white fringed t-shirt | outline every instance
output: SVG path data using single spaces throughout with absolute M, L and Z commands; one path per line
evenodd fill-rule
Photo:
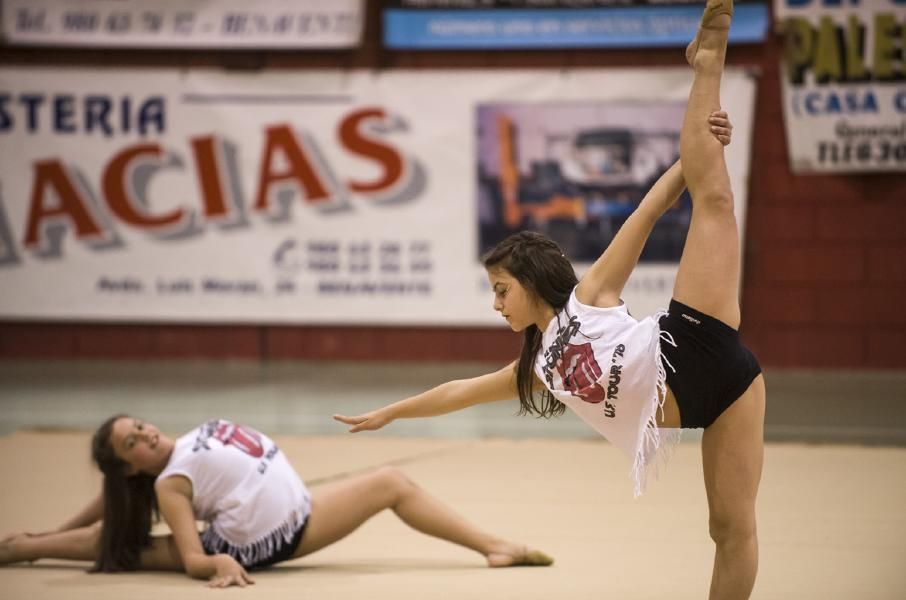
M 305 522 L 311 511 L 310 493 L 277 445 L 267 436 L 247 427 L 223 420 L 211 420 L 177 439 L 170 460 L 157 479 L 180 475 L 189 479 L 193 488 L 192 503 L 196 519 L 208 522 L 208 527 L 201 536 L 205 547 L 221 548 L 243 564 L 249 565 L 269 557 L 285 544 L 291 542 L 295 533 Z
M 656 410 L 662 406 L 666 391 L 665 373 L 660 354 L 661 335 L 658 320 L 662 313 L 639 320 L 630 315 L 624 303 L 616 307 L 602 308 L 582 304 L 575 297 L 575 287 L 566 306 L 557 313 L 543 333 L 541 347 L 535 359 L 535 373 L 557 399 L 575 412 L 578 416 L 630 457 L 633 462 L 631 475 L 635 483 L 634 493 L 638 497 L 644 490 L 647 470 L 659 453 L 666 460 L 667 451 L 679 440 L 680 429 L 658 429 L 656 422 Z

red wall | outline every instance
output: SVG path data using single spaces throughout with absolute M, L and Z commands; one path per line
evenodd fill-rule
M 765 50 L 757 103 L 746 237 L 743 301 L 743 336 L 765 365 L 783 367 L 906 368 L 906 313 L 897 306 L 906 291 L 906 170 L 895 174 L 795 176 L 790 173 L 782 118 L 779 65 L 779 40 L 774 40 Z
M 779 77 L 780 41 L 776 36 L 763 45 L 730 48 L 729 64 L 749 65 L 761 71 L 758 86 L 744 259 L 742 335 L 766 367 L 906 368 L 906 310 L 898 309 L 898 299 L 906 294 L 906 173 L 852 176 L 794 176 L 790 173 L 783 127 Z M 298 326 L 227 326 L 22 322 L 0 322 L 0 358 L 175 358 L 473 360 L 505 361 L 516 356 L 521 337 L 501 329 Z M 384 51 L 380 46 L 378 3 L 369 1 L 365 40 L 361 48 L 348 52 L 232 52 L 51 50 L 0 47 L 0 64 L 21 64 L 155 66 L 224 66 L 237 69 L 372 68 L 575 68 L 685 64 L 681 49 L 629 51 L 551 51 L 468 53 L 441 52 L 413 53 Z

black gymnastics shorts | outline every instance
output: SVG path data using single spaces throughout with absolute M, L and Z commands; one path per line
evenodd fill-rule
M 295 532 L 291 541 L 282 544 L 276 551 L 249 564 L 243 563 L 240 556 L 229 547 L 216 547 L 212 544 L 201 541 L 206 554 L 211 555 L 222 553 L 229 554 L 246 569 L 250 571 L 262 569 L 269 567 L 277 563 L 292 559 L 302 540 L 308 521 L 307 519 Z
M 677 347 L 665 340 L 663 335 L 660 343 L 667 384 L 675 396 L 680 412 L 682 428 L 707 428 L 734 402 L 742 395 L 761 372 L 757 359 L 740 341 L 738 331 L 723 322 L 672 299 L 667 314 L 659 320 L 661 331 L 669 333 Z

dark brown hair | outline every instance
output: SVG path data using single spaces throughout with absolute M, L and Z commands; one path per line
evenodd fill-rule
M 92 572 L 111 572 L 135 570 L 139 568 L 141 551 L 151 545 L 150 533 L 152 524 L 159 514 L 154 489 L 155 477 L 143 473 L 128 475 L 126 462 L 116 456 L 110 440 L 114 423 L 127 415 L 115 415 L 106 420 L 95 433 L 92 442 L 92 458 L 103 474 L 103 518 L 97 558 Z
M 564 307 L 578 281 L 572 266 L 555 242 L 541 234 L 527 231 L 512 235 L 505 239 L 483 257 L 482 261 L 486 269 L 504 269 L 538 300 L 544 301 L 557 312 Z M 552 396 L 549 390 L 543 389 L 537 404 L 533 390 L 533 365 L 541 344 L 542 332 L 533 324 L 525 328 L 523 343 L 516 369 L 517 388 L 520 401 L 520 414 L 535 414 L 545 417 L 561 415 L 566 407 Z

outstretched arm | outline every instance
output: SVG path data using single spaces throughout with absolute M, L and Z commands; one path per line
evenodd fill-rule
M 335 420 L 352 426 L 348 431 L 353 432 L 378 429 L 396 419 L 403 418 L 426 417 L 441 415 L 463 409 L 473 405 L 510 399 L 517 396 L 515 369 L 515 362 L 495 372 L 469 379 L 450 381 L 422 393 L 386 406 L 371 412 L 356 416 L 333 415 Z
M 576 298 L 584 304 L 602 307 L 610 307 L 619 305 L 622 291 L 637 263 L 646 242 L 656 222 L 668 209 L 674 205 L 685 188 L 681 164 L 678 159 L 656 182 L 617 233 L 605 251 L 583 276 L 576 290 Z M 725 145 L 729 144 L 732 127 L 724 111 L 716 111 L 709 116 L 709 126 L 713 135 Z

